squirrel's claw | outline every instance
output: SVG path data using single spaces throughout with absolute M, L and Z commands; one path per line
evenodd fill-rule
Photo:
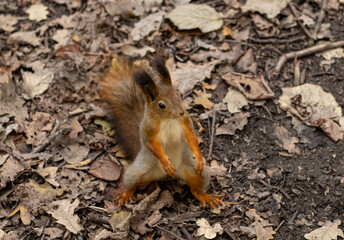
M 193 194 L 202 204 L 204 207 L 207 204 L 212 208 L 218 207 L 224 204 L 222 202 L 221 200 L 222 196 L 218 195 L 215 195 L 207 194 L 203 192 L 193 192 Z
M 129 200 L 133 197 L 135 191 L 131 190 L 129 190 L 125 192 L 121 195 L 115 198 L 114 201 L 120 206 L 121 206 L 125 203 L 126 204 L 128 204 Z
M 176 170 L 174 166 L 173 166 L 169 160 L 168 160 L 164 162 L 163 161 L 162 166 L 163 168 L 166 173 L 173 178 L 174 178 L 176 174 Z

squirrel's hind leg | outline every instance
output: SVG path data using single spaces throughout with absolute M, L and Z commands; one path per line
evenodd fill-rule
M 222 197 L 219 195 L 206 194 L 206 190 L 208 187 L 210 178 L 208 170 L 208 166 L 204 168 L 202 175 L 198 175 L 195 170 L 195 160 L 193 159 L 192 152 L 187 148 L 184 154 L 182 165 L 179 169 L 179 177 L 181 178 L 186 182 L 189 187 L 191 192 L 194 196 L 196 198 L 201 202 L 203 206 L 207 204 L 212 208 L 217 207 L 223 204 L 221 200 Z

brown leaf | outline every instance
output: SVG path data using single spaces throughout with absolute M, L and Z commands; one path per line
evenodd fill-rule
M 2 188 L 6 186 L 7 182 L 12 181 L 14 180 L 18 173 L 24 170 L 24 168 L 21 163 L 11 156 L 9 156 L 9 157 L 4 164 L 0 169 L 0 188 Z
M 257 68 L 257 64 L 254 59 L 253 52 L 252 48 L 250 48 L 239 60 L 236 65 L 239 70 L 243 72 L 250 72 L 254 74 L 256 74 Z
M 27 144 L 32 144 L 33 146 L 37 146 L 43 142 L 46 139 L 50 132 L 52 128 L 54 120 L 52 116 L 50 114 L 42 112 L 36 112 L 31 116 L 32 120 L 31 122 L 25 122 L 24 127 L 24 131 L 28 139 L 26 141 Z
M 335 240 L 339 236 L 344 239 L 344 235 L 342 230 L 337 227 L 341 224 L 341 221 L 338 219 L 331 223 L 330 221 L 326 221 L 324 225 L 324 226 L 315 230 L 310 233 L 304 235 L 305 238 L 309 240 L 318 240 L 316 239 L 323 240 Z
M 90 149 L 88 147 L 75 143 L 76 144 L 71 144 L 65 147 L 61 152 L 61 154 L 64 159 L 67 163 L 72 164 L 78 163 L 85 159 L 88 154 Z
M 263 75 L 259 78 L 254 78 L 251 76 L 238 73 L 231 72 L 222 76 L 223 79 L 230 85 L 236 88 L 240 91 L 250 100 L 264 100 L 273 98 L 275 96 L 274 94 L 265 81 Z
M 169 69 L 173 83 L 178 90 L 183 94 L 185 94 L 193 89 L 197 83 L 202 81 L 206 78 L 210 78 L 212 70 L 219 61 L 220 60 L 216 60 L 200 65 L 195 65 L 190 61 L 186 63 L 179 63 L 175 65 L 172 59 L 167 61 L 167 66 Z
M 123 210 L 122 210 L 118 213 L 114 213 L 108 221 L 109 223 L 116 235 L 115 238 L 118 239 L 126 239 L 128 235 L 130 226 L 130 222 L 129 221 L 132 215 L 131 212 Z
M 291 133 L 285 128 L 282 126 L 276 125 L 274 134 L 277 138 L 277 139 L 276 143 L 281 147 L 287 150 L 288 150 L 289 153 L 293 153 L 300 154 L 300 150 L 296 145 L 295 147 L 295 143 L 298 143 L 298 138 L 294 137 L 292 137 Z
M 17 17 L 16 16 L 8 15 L 2 15 L 1 13 L 0 18 L 0 29 L 1 29 L 7 32 L 11 32 L 15 30 L 15 27 L 12 25 L 15 25 L 18 21 Z
M 211 161 L 209 170 L 209 174 L 212 176 L 226 176 L 226 174 L 228 170 L 222 163 L 220 166 L 216 160 L 212 160 L 214 161 Z
M 162 21 L 165 14 L 164 12 L 158 12 L 149 15 L 146 17 L 141 19 L 139 22 L 135 23 L 134 27 L 130 33 L 134 41 L 138 41 L 142 39 L 146 36 L 150 34 L 150 33 L 159 29 Z
M 237 129 L 242 130 L 244 127 L 248 122 L 248 118 L 250 115 L 250 113 L 245 113 L 239 112 L 241 113 L 233 114 L 235 115 L 231 117 L 228 119 L 224 121 L 227 122 L 220 127 L 216 129 L 216 135 L 234 135 Z
M 122 167 L 117 163 L 111 160 L 109 156 L 109 155 L 104 156 L 103 154 L 101 157 L 92 162 L 92 163 L 88 172 L 94 176 L 98 178 L 103 179 L 109 181 L 113 181 L 118 180 L 121 174 Z
M 82 126 L 79 122 L 77 117 L 76 117 L 72 120 L 71 124 L 72 130 L 69 134 L 69 137 L 73 139 L 78 137 L 78 134 L 83 131 L 83 127 Z
M 29 44 L 33 46 L 39 46 L 41 45 L 40 41 L 42 41 L 36 36 L 36 32 L 34 31 L 30 31 L 24 32 L 24 31 L 22 32 L 16 32 L 12 34 L 8 37 L 7 42 L 9 44 Z
M 317 121 L 312 122 L 312 125 L 315 126 L 320 127 L 332 140 L 336 142 L 339 140 L 343 139 L 344 135 L 344 130 L 336 123 L 332 120 L 328 118 L 322 117 L 321 117 L 316 120 Z

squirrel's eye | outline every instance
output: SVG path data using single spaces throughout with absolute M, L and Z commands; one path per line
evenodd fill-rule
M 166 108 L 165 104 L 164 104 L 160 102 L 159 105 L 159 106 L 161 109 L 165 109 Z

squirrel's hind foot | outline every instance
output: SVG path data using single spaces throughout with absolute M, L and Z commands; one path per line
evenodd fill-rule
M 222 200 L 221 202 L 222 196 L 221 195 L 217 195 L 209 194 L 202 192 L 192 192 L 195 198 L 197 198 L 202 204 L 204 206 L 207 204 L 212 208 L 218 207 L 224 204 L 223 203 Z
M 121 195 L 115 198 L 114 201 L 120 206 L 121 206 L 125 203 L 126 204 L 128 204 L 129 200 L 134 196 L 135 190 L 128 190 Z

